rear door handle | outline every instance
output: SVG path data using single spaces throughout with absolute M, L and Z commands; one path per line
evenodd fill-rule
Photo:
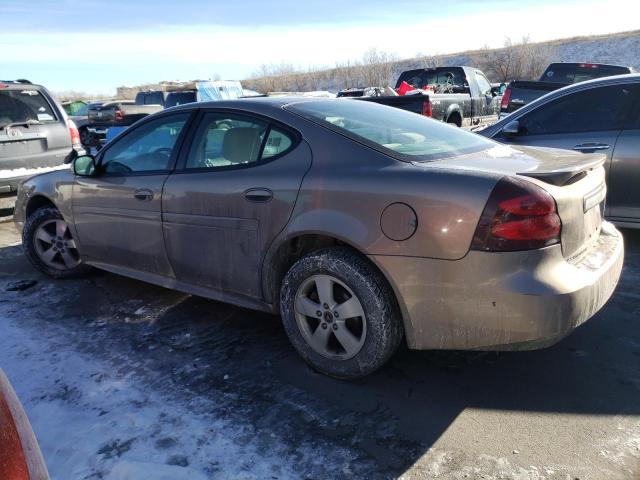
M 584 152 L 588 152 L 600 150 L 606 150 L 610 148 L 611 147 L 607 144 L 599 143 L 582 143 L 584 144 L 574 145 L 573 150 Z
M 152 191 L 148 189 L 139 189 L 134 192 L 134 198 L 141 201 L 151 201 L 154 197 L 154 195 Z
M 245 191 L 245 197 L 248 201 L 255 202 L 266 202 L 270 201 L 273 197 L 273 193 L 271 190 L 264 188 L 253 188 Z

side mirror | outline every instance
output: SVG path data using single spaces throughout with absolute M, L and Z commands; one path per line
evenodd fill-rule
M 95 160 L 93 156 L 88 155 L 84 155 L 76 158 L 73 164 L 73 168 L 75 175 L 88 177 L 96 175 L 97 171 Z
M 502 133 L 507 136 L 515 136 L 520 134 L 520 125 L 518 120 L 513 120 L 505 125 L 502 130 Z

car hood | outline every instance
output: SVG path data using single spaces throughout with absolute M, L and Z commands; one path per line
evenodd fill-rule
M 554 185 L 563 185 L 580 173 L 600 167 L 605 161 L 607 157 L 603 154 L 588 154 L 553 148 L 497 145 L 491 149 L 471 154 L 439 160 L 433 162 L 416 164 L 417 165 L 468 171 L 480 171 L 508 175 L 523 175 L 538 179 Z

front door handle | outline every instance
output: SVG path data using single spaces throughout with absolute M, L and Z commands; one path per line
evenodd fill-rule
M 584 152 L 588 152 L 602 150 L 606 150 L 610 148 L 609 144 L 597 143 L 582 143 L 584 144 L 574 145 L 573 150 Z
M 266 202 L 270 201 L 273 197 L 273 193 L 271 190 L 264 188 L 253 188 L 248 190 L 244 192 L 246 200 L 253 202 Z
M 141 201 L 149 201 L 153 200 L 154 196 L 153 192 L 151 190 L 147 189 L 139 189 L 134 192 L 134 198 Z

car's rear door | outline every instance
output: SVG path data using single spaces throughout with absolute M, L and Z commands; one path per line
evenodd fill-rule
M 99 175 L 91 177 L 77 177 L 73 189 L 72 209 L 81 252 L 86 261 L 106 267 L 111 267 L 172 277 L 172 271 L 166 256 L 162 230 L 162 189 L 165 181 L 175 163 L 178 147 L 190 117 L 189 113 L 182 112 L 161 116 L 137 126 L 124 134 L 104 149 L 98 158 Z
M 208 110 L 201 113 L 199 125 L 185 142 L 190 145 L 176 170 L 167 180 L 163 194 L 163 221 L 166 246 L 170 262 L 179 281 L 211 289 L 257 297 L 262 297 L 260 272 L 261 262 L 269 245 L 286 224 L 293 210 L 302 180 L 312 161 L 310 149 L 295 131 L 262 117 L 246 113 L 241 114 L 222 110 Z
M 520 135 L 509 136 L 499 133 L 496 139 L 501 142 L 522 145 L 561 148 L 586 153 L 602 153 L 607 156 L 606 173 L 610 173 L 611 158 L 633 98 L 633 87 L 622 85 L 602 86 L 579 91 L 545 103 L 517 118 L 520 125 Z M 613 205 L 609 198 L 605 213 L 609 215 Z
M 618 221 L 640 223 L 640 88 L 636 87 L 634 92 L 635 100 L 633 108 L 631 108 L 623 130 L 618 137 L 612 159 L 609 176 L 609 215 Z

